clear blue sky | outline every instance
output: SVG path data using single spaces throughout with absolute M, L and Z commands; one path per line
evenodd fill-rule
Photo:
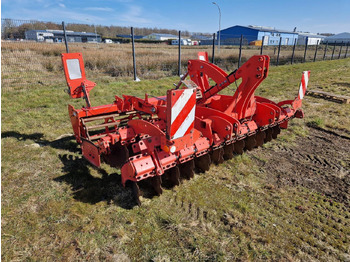
M 36 20 L 60 22 L 62 21 L 106 25 L 132 26 L 139 27 L 153 27 L 183 30 L 187 30 L 191 32 L 205 32 L 212 33 L 218 30 L 219 15 L 217 7 L 209 0 L 143 0 L 108 0 L 104 1 L 94 0 L 78 0 L 74 1 L 60 0 L 1 0 L 1 17 L 6 18 Z M 292 30 L 296 26 L 298 31 L 307 31 L 317 33 L 328 32 L 333 33 L 350 32 L 350 0 L 265 0 L 248 0 L 244 1 L 230 0 L 216 0 L 222 12 L 221 29 L 236 25 L 258 25 L 275 27 L 279 29 Z

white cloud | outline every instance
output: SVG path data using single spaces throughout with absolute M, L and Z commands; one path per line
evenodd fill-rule
M 123 3 L 130 3 L 134 1 L 132 0 L 115 0 L 116 2 Z
M 67 8 L 66 7 L 63 3 L 59 3 L 58 5 L 63 8 Z
M 114 11 L 114 9 L 106 7 L 86 7 L 88 8 L 84 8 L 84 10 L 89 11 L 99 11 L 106 12 L 110 12 Z
M 45 10 L 45 12 L 38 12 L 34 9 L 18 8 L 9 15 L 7 16 L 14 19 L 19 18 L 23 20 L 33 20 L 33 18 L 40 21 L 47 21 L 58 22 L 63 21 L 70 22 L 87 23 L 87 18 L 86 14 L 80 11 L 73 11 L 66 8 L 64 9 L 60 7 L 56 6 L 57 7 L 51 7 Z M 95 23 L 101 23 L 105 20 L 103 18 L 93 15 L 89 15 L 88 17 L 91 21 L 95 21 Z
M 142 7 L 134 5 L 130 5 L 128 6 L 129 10 L 126 13 L 122 14 L 119 18 L 120 21 L 132 23 L 143 23 L 147 24 L 151 23 L 151 20 L 148 19 L 143 16 L 143 12 Z

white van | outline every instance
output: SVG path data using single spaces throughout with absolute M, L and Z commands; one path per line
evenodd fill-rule
M 189 45 L 188 41 L 185 39 L 181 39 L 181 45 Z M 177 38 L 176 40 L 172 40 L 171 45 L 178 45 L 179 44 L 179 40 Z

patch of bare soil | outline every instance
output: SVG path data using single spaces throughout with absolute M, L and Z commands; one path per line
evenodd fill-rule
M 335 132 L 329 131 L 319 128 L 314 128 L 310 127 L 308 137 L 300 138 L 296 141 L 297 145 L 292 147 L 277 144 L 269 148 L 260 148 L 250 153 L 255 156 L 256 161 L 263 169 L 269 182 L 279 187 L 288 186 L 302 186 L 314 190 L 350 207 L 350 137 L 346 135 L 340 135 Z

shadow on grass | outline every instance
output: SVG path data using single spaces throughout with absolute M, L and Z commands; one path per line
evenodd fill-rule
M 333 82 L 332 84 L 336 85 L 350 88 L 350 83 L 344 82 Z
M 54 179 L 55 181 L 71 185 L 75 199 L 85 203 L 95 204 L 102 201 L 106 201 L 108 203 L 115 204 L 123 208 L 128 209 L 133 208 L 136 204 L 131 191 L 129 188 L 124 188 L 121 184 L 121 177 L 119 174 L 115 173 L 108 175 L 104 169 L 97 169 L 101 177 L 93 177 L 89 169 L 90 163 L 82 158 L 66 154 L 60 154 L 59 157 L 64 166 L 62 167 L 63 175 Z M 13 131 L 1 132 L 1 138 L 15 138 L 20 141 L 32 140 L 41 147 L 48 146 L 57 149 L 65 150 L 74 153 L 81 153 L 77 143 L 72 135 L 64 136 L 52 141 L 50 141 L 43 139 L 44 133 L 23 134 Z
M 60 149 L 69 151 L 73 153 L 78 153 L 79 151 L 78 145 L 75 141 L 75 139 L 73 135 L 69 135 L 50 141 L 43 139 L 44 135 L 43 133 L 23 134 L 20 133 L 15 131 L 7 131 L 1 133 L 1 137 L 4 138 L 12 137 L 17 139 L 18 141 L 22 141 L 31 140 L 33 141 L 37 144 L 42 147 L 44 146 L 48 146 L 52 147 L 56 149 Z
M 88 167 L 90 165 L 85 159 L 65 154 L 58 156 L 64 165 L 62 171 L 66 174 L 53 179 L 58 182 L 64 182 L 71 185 L 75 199 L 85 203 L 95 204 L 102 201 L 105 201 L 110 204 L 115 204 L 126 209 L 131 209 L 136 205 L 131 190 L 128 188 L 124 188 L 121 184 L 121 176 L 116 173 L 109 174 L 103 169 L 97 169 L 101 177 L 96 177 L 92 176 Z

